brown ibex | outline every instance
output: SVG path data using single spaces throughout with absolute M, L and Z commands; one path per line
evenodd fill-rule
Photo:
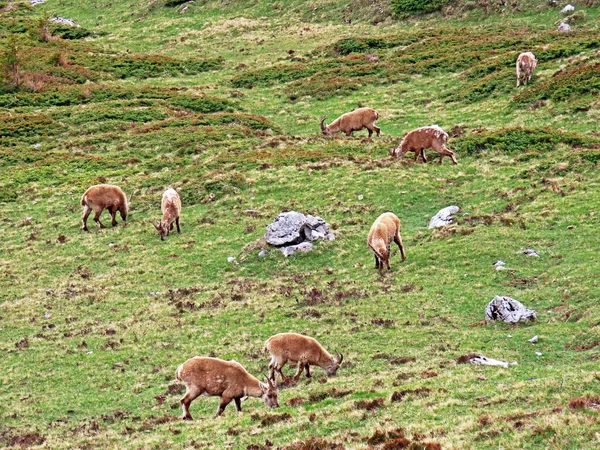
M 263 383 L 247 372 L 243 366 L 235 361 L 226 361 L 216 358 L 195 356 L 179 366 L 176 372 L 176 379 L 184 383 L 187 389 L 185 396 L 180 400 L 183 410 L 183 420 L 192 420 L 189 408 L 192 401 L 200 395 L 215 396 L 221 397 L 216 416 L 220 416 L 228 404 L 235 400 L 236 410 L 241 413 L 241 400 L 248 397 L 262 398 L 265 404 L 272 408 L 279 408 L 277 399 L 278 391 L 276 384 L 265 376 L 267 383 Z
M 268 339 L 265 344 L 265 350 L 271 354 L 271 360 L 269 364 L 270 373 L 269 376 L 275 382 L 275 372 L 279 372 L 283 380 L 287 380 L 282 370 L 286 363 L 294 364 L 298 364 L 297 372 L 293 378 L 297 381 L 304 368 L 306 377 L 311 377 L 309 367 L 311 365 L 319 366 L 325 371 L 328 376 L 334 376 L 343 360 L 343 354 L 337 354 L 335 357 L 326 351 L 318 341 L 310 337 L 294 333 L 281 333 L 273 336 Z
M 439 164 L 442 164 L 443 156 L 449 156 L 452 160 L 454 164 L 457 164 L 455 153 L 447 148 L 446 144 L 449 137 L 447 133 L 440 127 L 436 125 L 426 126 L 415 129 L 406 134 L 398 146 L 390 152 L 392 157 L 398 157 L 402 159 L 405 153 L 413 151 L 415 154 L 414 158 L 415 162 L 420 154 L 424 162 L 427 162 L 424 151 L 425 149 L 432 148 L 440 154 Z
M 369 232 L 367 243 L 369 247 L 373 252 L 375 256 L 376 267 L 382 275 L 383 274 L 384 266 L 390 269 L 390 247 L 393 240 L 398 246 L 401 253 L 403 263 L 406 259 L 406 257 L 400 233 L 400 220 L 396 215 L 390 212 L 387 212 L 380 215 L 373 224 Z
M 100 184 L 88 188 L 82 197 L 81 204 L 84 208 L 83 211 L 82 230 L 88 231 L 87 224 L 87 219 L 93 209 L 95 213 L 93 221 L 102 228 L 106 228 L 100 221 L 100 216 L 104 209 L 108 210 L 112 217 L 112 227 L 117 225 L 115 218 L 117 211 L 119 212 L 123 221 L 126 221 L 130 203 L 128 203 L 125 195 L 119 186 L 104 184 Z
M 324 135 L 328 136 L 341 131 L 350 137 L 354 131 L 358 131 L 367 128 L 369 139 L 374 131 L 380 136 L 380 129 L 375 125 L 375 121 L 379 118 L 379 114 L 374 109 L 365 107 L 367 108 L 361 108 L 348 113 L 344 114 L 335 120 L 330 124 L 326 126 L 324 123 L 326 116 L 321 119 L 321 129 Z

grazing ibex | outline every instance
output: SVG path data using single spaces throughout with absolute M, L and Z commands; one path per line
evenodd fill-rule
M 527 85 L 527 81 L 530 80 L 537 65 L 537 60 L 535 56 L 532 52 L 524 52 L 519 55 L 517 59 L 516 66 L 516 74 L 517 78 L 516 87 L 519 87 L 521 79 L 523 79 L 524 85 Z
M 449 156 L 456 166 L 457 162 L 454 152 L 448 149 L 446 145 L 449 136 L 442 128 L 436 125 L 426 126 L 415 129 L 406 134 L 398 146 L 390 152 L 392 157 L 398 157 L 402 159 L 405 153 L 413 151 L 415 154 L 414 159 L 415 163 L 420 154 L 424 162 L 427 162 L 424 151 L 425 149 L 432 148 L 440 154 L 439 164 L 442 164 L 443 156 Z
M 369 232 L 367 243 L 369 247 L 373 252 L 375 256 L 376 267 L 382 275 L 385 266 L 390 270 L 390 247 L 393 240 L 398 246 L 401 253 L 403 263 L 406 259 L 406 257 L 400 233 L 400 221 L 396 215 L 390 212 L 380 214 L 373 224 Z
M 281 333 L 273 336 L 268 339 L 265 344 L 265 350 L 271 354 L 271 360 L 269 364 L 270 373 L 269 376 L 274 382 L 276 370 L 281 376 L 284 381 L 286 378 L 281 370 L 287 363 L 294 364 L 298 364 L 297 372 L 293 378 L 297 381 L 304 368 L 306 377 L 311 377 L 309 369 L 309 365 L 315 365 L 320 367 L 325 371 L 328 376 L 334 376 L 336 372 L 343 360 L 343 354 L 337 354 L 335 357 L 326 351 L 316 339 L 306 336 L 293 333 Z
M 379 114 L 373 108 L 361 108 L 345 114 L 344 114 L 335 120 L 330 124 L 325 127 L 324 123 L 326 116 L 321 119 L 321 129 L 324 135 L 328 136 L 341 131 L 350 137 L 354 131 L 358 131 L 367 128 L 368 130 L 369 139 L 374 131 L 380 136 L 380 129 L 375 125 L 375 121 L 379 118 Z
M 215 396 L 221 397 L 216 416 L 220 416 L 231 401 L 235 401 L 237 411 L 241 412 L 241 400 L 249 397 L 262 398 L 265 404 L 272 408 L 279 408 L 277 399 L 278 391 L 276 384 L 265 376 L 267 383 L 263 383 L 246 371 L 242 365 L 235 361 L 226 361 L 216 358 L 195 356 L 179 366 L 176 372 L 176 379 L 184 383 L 187 389 L 185 396 L 180 400 L 183 410 L 183 420 L 193 420 L 188 408 L 192 401 L 200 395 Z
M 170 188 L 163 193 L 161 204 L 161 208 L 163 216 L 161 221 L 153 224 L 160 236 L 161 240 L 164 240 L 165 238 L 173 228 L 173 223 L 175 222 L 177 228 L 177 232 L 180 233 L 180 228 L 179 221 L 181 210 L 181 201 L 177 192 L 174 189 Z
M 104 209 L 108 210 L 112 217 L 112 227 L 117 225 L 115 218 L 117 210 L 125 222 L 130 204 L 128 203 L 125 194 L 118 186 L 105 184 L 101 184 L 90 187 L 83 195 L 81 201 L 83 208 L 82 230 L 88 231 L 87 224 L 87 219 L 93 209 L 95 213 L 93 221 L 102 228 L 106 228 L 99 220 L 101 214 Z

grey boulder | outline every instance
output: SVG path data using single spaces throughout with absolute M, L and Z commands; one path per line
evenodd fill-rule
M 485 317 L 486 322 L 495 321 L 502 321 L 508 323 L 515 323 L 527 321 L 532 321 L 536 319 L 537 315 L 536 311 L 527 308 L 517 300 L 504 296 L 497 296 L 486 306 Z

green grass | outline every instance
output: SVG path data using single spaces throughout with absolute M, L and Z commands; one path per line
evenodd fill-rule
M 287 1 L 194 2 L 183 15 L 165 1 L 121 2 L 56 0 L 33 8 L 17 2 L 18 9 L 0 13 L 0 45 L 17 36 L 22 85 L 2 84 L 0 101 L 0 349 L 4 358 L 0 381 L 0 447 L 44 445 L 51 448 L 286 448 L 386 448 L 384 442 L 401 435 L 415 444 L 438 443 L 444 448 L 597 448 L 599 431 L 597 406 L 574 407 L 573 397 L 598 397 L 600 337 L 598 272 L 600 183 L 597 8 L 584 7 L 587 19 L 571 34 L 557 34 L 558 10 L 521 1 L 519 12 L 454 2 L 430 15 L 393 19 L 391 2 L 317 0 L 311 3 Z M 315 367 L 313 379 L 280 392 L 280 410 L 267 410 L 260 400 L 247 399 L 239 416 L 232 405 L 216 420 L 217 398 L 198 398 L 192 405 L 193 422 L 178 421 L 180 391 L 173 383 L 176 366 L 196 354 L 239 360 L 256 377 L 267 371 L 268 357 L 262 351 L 266 338 L 286 330 L 314 335 L 328 350 L 346 355 L 337 377 L 328 379 Z M 336 233 L 336 241 L 317 243 L 312 252 L 285 258 L 276 250 L 258 258 L 264 228 L 284 209 L 325 217 Z M 435 122 L 448 131 L 460 165 L 392 161 L 387 154 L 408 130 Z M 82 233 L 80 199 L 87 186 L 106 182 L 120 185 L 133 202 L 128 220 L 113 228 Z M 393 255 L 391 272 L 380 278 L 365 239 L 377 216 L 388 209 L 400 216 L 407 261 Z M 360 105 L 377 109 L 382 136 L 369 141 L 364 130 L 352 137 L 323 138 L 317 121 L 324 115 L 330 120 Z M 518 325 L 483 324 L 485 306 L 496 295 L 509 295 L 538 311 L 538 322 Z M 183 204 L 181 231 L 161 242 L 149 221 L 160 218 L 160 195 L 168 186 L 179 190 Z M 75 19 L 85 29 L 44 43 L 29 31 L 43 12 Z M 541 61 L 530 84 L 515 89 L 514 61 L 521 50 L 533 50 Z M 474 352 L 518 364 L 507 369 L 457 364 L 458 357 Z M 450 203 L 461 207 L 455 225 L 428 231 L 429 218 Z M 542 257 L 531 259 L 516 252 L 532 246 Z M 492 264 L 501 258 L 511 270 L 495 271 Z M 535 334 L 541 339 L 535 346 L 526 341 Z

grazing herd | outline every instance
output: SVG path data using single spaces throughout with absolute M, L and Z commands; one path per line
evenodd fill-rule
M 270 354 L 269 374 L 264 383 L 246 371 L 242 365 L 235 361 L 225 361 L 217 358 L 196 356 L 184 362 L 176 369 L 176 379 L 186 385 L 186 394 L 180 401 L 183 411 L 183 420 L 193 420 L 189 410 L 192 401 L 200 395 L 219 396 L 220 400 L 216 415 L 220 416 L 228 404 L 234 401 L 237 411 L 241 413 L 241 400 L 249 397 L 262 398 L 265 404 L 273 409 L 278 407 L 278 391 L 276 374 L 280 375 L 282 382 L 290 379 L 281 372 L 286 364 L 297 365 L 297 372 L 291 379 L 297 382 L 304 370 L 306 377 L 311 377 L 310 366 L 318 366 L 329 376 L 335 375 L 343 360 L 343 354 L 331 355 L 315 338 L 293 333 L 279 333 L 266 340 L 264 350 Z M 81 203 L 83 209 L 82 230 L 87 231 L 87 219 L 94 210 L 94 222 L 101 228 L 105 228 L 100 219 L 102 211 L 108 210 L 112 218 L 112 226 L 117 226 L 116 217 L 117 211 L 125 222 L 130 204 L 121 189 L 116 185 L 101 184 L 90 187 L 82 196 Z M 394 213 L 387 212 L 380 215 L 373 224 L 368 234 L 367 245 L 375 255 L 375 267 L 382 275 L 385 268 L 390 269 L 391 242 L 397 243 L 403 260 L 407 260 L 400 233 L 400 220 Z M 428 162 L 423 151 L 432 148 L 440 155 L 439 165 L 445 156 L 449 156 L 453 163 L 457 164 L 455 154 L 446 147 L 449 136 L 441 127 L 434 125 L 421 127 L 407 133 L 397 147 L 389 152 L 391 156 L 402 159 L 405 153 L 414 151 L 414 161 L 420 155 L 424 163 Z M 322 133 L 327 136 L 340 132 L 350 136 L 355 132 L 367 128 L 370 139 L 374 131 L 379 137 L 381 129 L 374 124 L 380 116 L 373 108 L 361 108 L 342 115 L 328 125 L 324 124 L 326 117 L 322 118 L 320 124 Z M 177 192 L 170 187 L 163 194 L 161 203 L 162 217 L 160 222 L 152 223 L 162 241 L 175 226 L 180 234 L 181 201 Z M 516 65 L 517 87 L 530 80 L 538 62 L 531 51 L 519 55 Z

